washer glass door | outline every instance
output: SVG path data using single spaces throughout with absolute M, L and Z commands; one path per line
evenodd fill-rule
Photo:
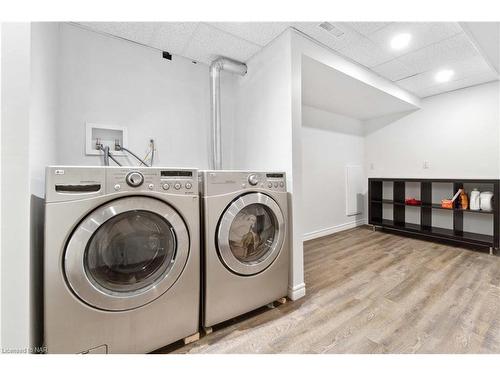
M 267 195 L 260 193 L 251 193 L 240 197 L 231 203 L 224 213 L 219 224 L 218 235 L 218 247 L 221 258 L 227 267 L 235 273 L 243 275 L 251 275 L 261 272 L 271 265 L 280 253 L 283 244 L 285 232 L 284 217 L 277 203 Z
M 139 307 L 157 298 L 172 286 L 179 276 L 187 260 L 189 249 L 189 239 L 186 226 L 177 212 L 163 201 L 145 197 L 129 197 L 113 201 L 99 208 L 86 217 L 75 230 L 67 246 L 64 261 L 66 276 L 71 288 L 80 299 L 95 307 L 106 310 L 126 310 Z
M 114 216 L 99 227 L 88 244 L 84 258 L 85 268 L 91 282 L 95 283 L 96 287 L 101 288 L 105 291 L 116 292 L 134 292 L 152 284 L 160 277 L 167 272 L 172 265 L 175 256 L 176 240 L 171 224 L 161 216 L 153 212 L 138 210 L 132 210 Z

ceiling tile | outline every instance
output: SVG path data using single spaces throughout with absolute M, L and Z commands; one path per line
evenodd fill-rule
M 225 31 L 238 37 L 262 46 L 266 45 L 275 38 L 282 33 L 285 29 L 291 25 L 291 23 L 281 22 L 211 22 L 209 24 L 221 30 Z
M 372 70 L 384 77 L 392 81 L 396 81 L 410 76 L 415 73 L 408 67 L 398 59 L 394 59 L 379 65 L 372 67 Z
M 93 29 L 116 36 L 131 40 L 143 44 L 150 45 L 154 32 L 160 25 L 160 23 L 152 22 L 81 22 L 80 24 Z
M 300 22 L 296 23 L 274 22 L 217 22 L 213 23 L 181 22 L 82 22 L 83 26 L 167 51 L 209 64 L 218 56 L 224 56 L 241 61 L 246 61 L 268 43 L 288 27 L 292 26 L 322 44 L 359 63 L 417 95 L 425 96 L 498 79 L 498 75 L 492 70 L 457 23 L 430 22 L 426 23 L 410 22 L 330 22 L 344 33 L 338 37 L 319 27 L 320 22 Z M 389 48 L 390 37 L 401 32 L 410 32 L 414 38 L 407 50 L 395 52 Z M 436 84 L 433 77 L 437 71 L 444 68 L 450 68 L 455 70 L 454 80 L 445 84 Z
M 244 62 L 260 50 L 260 46 L 236 37 L 207 24 L 200 23 L 184 51 L 184 55 L 192 59 L 210 64 L 213 60 L 219 56 L 227 57 Z
M 415 93 L 422 91 L 431 87 L 440 87 L 445 91 L 445 87 L 455 81 L 463 80 L 469 77 L 478 76 L 484 74 L 495 74 L 481 56 L 476 56 L 453 64 L 446 67 L 454 70 L 453 80 L 447 83 L 436 83 L 435 79 L 435 75 L 439 69 L 432 70 L 398 81 L 397 84 L 406 89 Z
M 363 36 L 358 33 L 354 30 L 341 23 L 329 22 L 344 32 L 339 38 L 329 32 L 319 27 L 320 22 L 299 22 L 297 23 L 293 23 L 293 27 L 294 27 L 305 34 L 332 49 L 339 50 L 348 46 L 362 41 Z
M 193 33 L 196 29 L 199 23 L 195 22 L 163 22 L 159 23 L 153 34 L 151 42 L 151 46 L 167 51 L 173 54 L 182 54 Z
M 441 41 L 462 32 L 461 28 L 457 23 L 435 22 L 400 22 L 393 23 L 369 35 L 370 39 L 394 57 L 403 55 Z M 390 46 L 391 39 L 396 35 L 402 33 L 409 33 L 412 38 L 407 48 L 397 51 L 392 49 Z
M 418 91 L 434 85 L 435 83 L 434 78 L 435 72 L 431 71 L 426 72 L 412 76 L 405 79 L 400 80 L 396 82 L 399 86 L 405 89 L 414 93 Z
M 467 59 L 478 55 L 478 52 L 463 32 L 452 37 L 426 47 L 419 50 L 400 57 L 400 61 L 410 68 L 416 73 L 432 70 L 451 63 Z
M 446 83 L 446 84 L 432 86 L 427 88 L 416 91 L 416 94 L 422 98 L 450 91 L 468 87 L 485 83 L 497 80 L 498 76 L 492 72 L 486 72 L 482 73 Z
M 489 72 L 494 72 L 482 56 L 478 55 L 452 64 L 451 63 L 450 68 L 454 70 L 456 76 L 464 77 L 466 76 Z
M 390 24 L 389 22 L 346 22 L 340 24 L 346 24 L 355 30 L 359 33 L 364 35 L 367 36 L 384 27 Z
M 340 50 L 339 53 L 367 67 L 372 67 L 380 64 L 390 60 L 391 56 L 366 37 L 362 37 L 361 39 Z

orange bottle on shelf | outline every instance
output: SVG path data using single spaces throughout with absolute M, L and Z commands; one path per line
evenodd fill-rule
M 465 191 L 464 192 L 463 188 L 460 194 L 460 208 L 464 210 L 468 209 L 469 204 L 468 199 L 468 197 Z
M 443 208 L 452 209 L 453 207 L 453 201 L 450 199 L 445 199 L 441 200 L 441 207 Z
M 458 189 L 458 190 L 452 199 L 445 199 L 441 200 L 441 207 L 443 208 L 452 209 L 455 207 L 460 207 L 460 203 L 458 200 L 456 205 L 455 202 L 459 196 L 463 191 L 463 189 Z

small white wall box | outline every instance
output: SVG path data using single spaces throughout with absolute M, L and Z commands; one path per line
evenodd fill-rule
M 96 149 L 97 138 L 103 146 L 109 146 L 110 150 L 114 156 L 126 156 L 125 151 L 115 151 L 115 140 L 119 141 L 121 146 L 128 148 L 127 128 L 119 126 L 90 123 L 86 123 L 86 155 L 102 155 L 102 151 Z
M 363 167 L 356 165 L 347 165 L 346 168 L 346 215 L 349 216 L 357 215 L 362 213 L 363 209 L 364 198 L 363 189 L 365 179 L 364 178 Z

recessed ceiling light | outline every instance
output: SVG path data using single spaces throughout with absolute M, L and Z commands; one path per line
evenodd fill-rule
M 391 40 L 390 44 L 392 49 L 399 50 L 403 49 L 408 46 L 412 38 L 411 34 L 407 33 L 401 33 L 396 35 L 391 39 Z
M 450 80 L 453 76 L 455 73 L 453 70 L 449 69 L 444 69 L 436 73 L 435 78 L 436 81 L 440 83 L 446 82 Z

